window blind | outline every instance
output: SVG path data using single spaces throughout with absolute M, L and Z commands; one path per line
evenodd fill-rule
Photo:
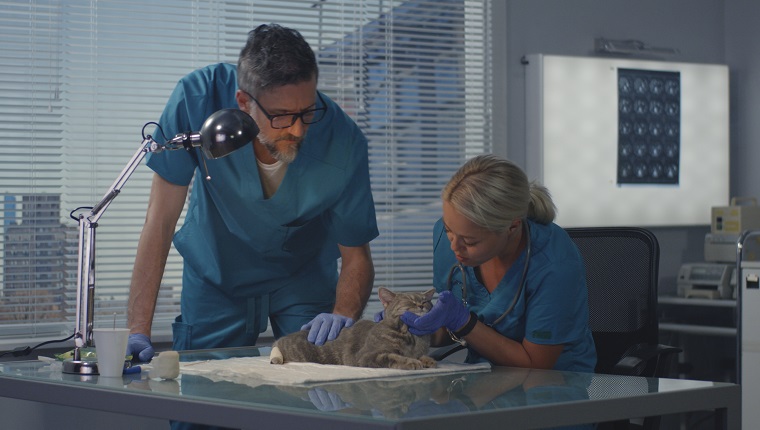
M 69 216 L 99 201 L 140 145 L 144 124 L 157 119 L 178 79 L 191 70 L 216 62 L 235 63 L 248 31 L 262 23 L 276 22 L 299 30 L 310 43 L 320 63 L 319 89 L 337 101 L 360 126 L 369 140 L 371 181 L 381 235 L 371 245 L 376 271 L 375 287 L 386 286 L 398 291 L 428 289 L 431 283 L 432 225 L 440 215 L 440 190 L 459 165 L 472 155 L 491 151 L 491 70 L 489 4 L 488 0 L 406 1 L 369 0 L 273 1 L 176 0 L 123 2 L 114 0 L 82 1 L 29 0 L 0 2 L 0 142 L 0 194 L 3 200 L 0 272 L 0 343 L 21 345 L 35 338 L 57 339 L 73 332 L 76 291 L 77 222 Z M 96 242 L 95 324 L 114 320 L 125 325 L 128 291 L 137 242 L 143 224 L 152 175 L 150 169 L 140 165 L 98 223 Z M 172 248 L 163 279 L 154 322 L 154 337 L 168 337 L 173 318 L 179 313 L 182 261 Z M 365 315 L 370 318 L 379 307 L 374 295 Z

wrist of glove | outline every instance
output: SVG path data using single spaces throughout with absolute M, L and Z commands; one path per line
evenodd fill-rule
M 409 326 L 409 330 L 412 334 L 419 335 L 425 335 L 433 333 L 442 327 L 446 328 L 450 331 L 458 331 L 470 321 L 470 313 L 463 303 L 454 296 L 449 291 L 445 291 L 439 294 L 439 298 L 431 310 L 426 314 L 419 316 L 411 312 L 407 312 L 401 315 L 401 320 Z
M 153 357 L 155 352 L 149 337 L 140 333 L 135 333 L 128 336 L 127 355 L 132 355 L 132 361 L 145 363 L 150 362 Z
M 301 327 L 301 330 L 309 330 L 307 340 L 317 345 L 323 345 L 326 341 L 330 341 L 336 339 L 341 330 L 352 326 L 355 322 L 352 318 L 332 313 L 321 313 L 308 323 Z

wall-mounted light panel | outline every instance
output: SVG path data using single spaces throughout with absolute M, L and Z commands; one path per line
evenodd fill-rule
M 547 185 L 558 208 L 557 222 L 563 227 L 628 225 L 645 226 L 709 225 L 711 207 L 725 205 L 729 200 L 729 101 L 728 68 L 724 65 L 699 64 L 612 58 L 556 56 L 537 54 L 527 56 L 526 75 L 526 168 L 529 178 Z

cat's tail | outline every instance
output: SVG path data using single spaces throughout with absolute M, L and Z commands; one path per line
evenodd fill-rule
M 270 363 L 273 364 L 283 364 L 284 360 L 283 355 L 279 348 L 277 346 L 273 346 L 271 351 L 270 354 Z

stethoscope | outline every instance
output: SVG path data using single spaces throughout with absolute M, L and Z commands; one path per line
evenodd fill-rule
M 523 220 L 523 232 L 527 235 L 526 252 L 525 262 L 523 268 L 518 289 L 513 298 L 509 306 L 498 318 L 488 325 L 493 326 L 497 324 L 511 312 L 515 306 L 524 288 L 531 255 L 531 245 L 530 228 L 527 220 Z M 458 262 L 451 267 L 447 280 L 447 290 L 452 291 L 452 277 L 458 269 L 462 276 L 461 289 L 462 297 L 462 301 L 465 306 L 468 306 L 467 297 L 467 278 L 464 266 Z

